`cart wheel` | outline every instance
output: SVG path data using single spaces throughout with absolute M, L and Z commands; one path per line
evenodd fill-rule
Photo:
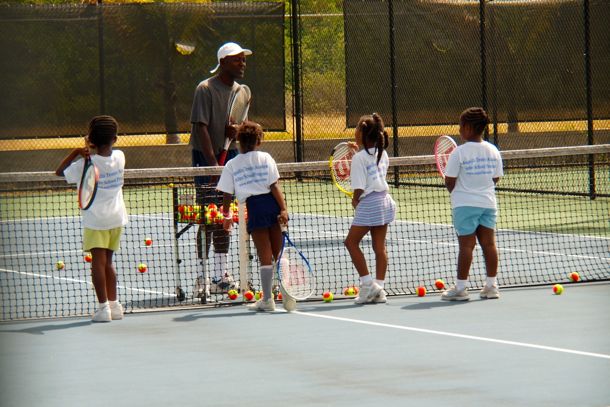
M 184 290 L 179 287 L 177 288 L 176 289 L 176 294 L 178 301 L 184 301 L 186 297 Z

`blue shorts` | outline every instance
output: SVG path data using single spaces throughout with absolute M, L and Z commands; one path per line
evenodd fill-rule
M 466 206 L 453 208 L 452 212 L 453 218 L 453 223 L 458 236 L 465 236 L 474 234 L 479 226 L 483 226 L 495 230 L 497 214 L 497 209 Z
M 194 178 L 196 189 L 196 202 L 201 205 L 206 205 L 210 203 L 214 203 L 218 206 L 222 205 L 223 197 L 223 193 L 216 190 L 216 185 L 211 185 L 211 176 L 198 176 Z M 208 166 L 207 160 L 205 158 L 204 154 L 200 151 L 192 149 L 192 167 L 203 167 Z M 225 164 L 231 159 L 235 157 L 238 153 L 236 149 L 227 150 L 227 156 Z M 220 154 L 218 154 L 217 159 L 219 158 Z
M 251 233 L 255 229 L 259 229 L 268 228 L 278 223 L 278 219 L 277 218 L 280 213 L 280 208 L 275 198 L 270 192 L 269 194 L 254 195 L 247 198 L 246 205 L 248 213 L 247 228 L 248 233 Z

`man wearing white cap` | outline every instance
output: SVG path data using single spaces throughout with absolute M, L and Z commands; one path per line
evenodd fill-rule
M 217 54 L 218 65 L 210 71 L 215 75 L 201 82 L 196 88 L 192 107 L 191 118 L 192 127 L 190 139 L 193 166 L 216 166 L 226 138 L 235 139 L 236 128 L 227 124 L 229 99 L 239 86 L 235 81 L 244 77 L 247 56 L 252 54 L 252 50 L 246 49 L 233 42 L 227 42 L 219 48 Z M 211 275 L 211 285 L 206 281 L 203 270 L 205 265 L 202 259 L 195 286 L 195 296 L 201 298 L 208 294 L 206 287 L 213 293 L 222 293 L 238 287 L 228 272 L 227 264 L 230 239 L 228 233 L 223 230 L 222 224 L 201 225 L 197 234 L 197 253 L 199 259 L 206 258 L 212 239 L 214 244 L 214 265 Z M 222 204 L 222 194 L 217 193 L 210 177 L 196 177 L 195 182 L 197 186 L 197 203 L 203 206 L 214 202 L 218 207 Z M 237 155 L 236 144 L 232 143 L 228 150 L 226 162 Z M 202 247 L 202 227 L 205 231 L 206 247 Z

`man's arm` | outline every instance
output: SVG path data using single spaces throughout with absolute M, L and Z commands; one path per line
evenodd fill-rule
M 207 125 L 201 123 L 197 123 L 195 129 L 196 133 L 196 137 L 200 139 L 203 150 L 203 154 L 209 166 L 217 166 L 218 164 L 212 145 L 211 138 L 208 131 Z

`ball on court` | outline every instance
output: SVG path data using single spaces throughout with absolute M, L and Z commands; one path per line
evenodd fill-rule
M 560 284 L 555 284 L 553 287 L 553 291 L 555 295 L 560 295 L 562 294 L 564 290 L 562 285 Z
M 173 188 L 174 186 L 174 184 L 173 183 L 169 183 L 168 186 L 169 188 Z
M 247 301 L 251 301 L 253 300 L 255 295 L 254 294 L 252 291 L 246 291 L 244 295 L 244 297 Z
M 236 300 L 238 297 L 239 296 L 237 291 L 233 289 L 228 291 L 228 295 L 229 299 L 234 300 Z
M 255 298 L 257 301 L 261 299 L 262 297 L 263 299 L 263 293 L 262 291 L 258 291 L 257 293 L 256 291 Z
M 147 246 L 151 246 L 153 242 L 152 239 L 153 238 L 148 237 L 146 238 L 145 239 L 145 245 Z
M 347 287 L 344 291 L 344 295 L 350 297 L 352 297 L 356 295 L 355 287 L 351 286 L 349 287 Z
M 278 292 L 277 295 L 277 300 L 283 300 L 283 297 L 281 292 Z
M 86 253 L 84 256 L 84 260 L 89 263 L 92 262 L 92 257 L 90 253 Z
M 573 282 L 578 282 L 580 279 L 579 273 L 575 272 L 573 272 L 569 275 L 569 279 Z
M 64 269 L 65 265 L 63 261 L 62 262 L 61 260 L 56 262 L 56 266 L 57 270 L 61 270 Z
M 422 286 L 418 286 L 420 287 L 417 287 L 416 292 L 419 297 L 422 297 L 426 295 L 426 288 Z
M 327 291 L 325 292 L 324 292 L 322 297 L 324 302 L 331 302 L 334 300 L 334 296 L 332 292 L 328 291 Z
M 439 290 L 441 290 L 445 288 L 445 282 L 441 279 L 437 279 L 435 282 L 435 287 Z
M 141 273 L 145 273 L 147 270 L 147 265 L 144 263 L 140 263 L 138 266 L 138 271 Z

